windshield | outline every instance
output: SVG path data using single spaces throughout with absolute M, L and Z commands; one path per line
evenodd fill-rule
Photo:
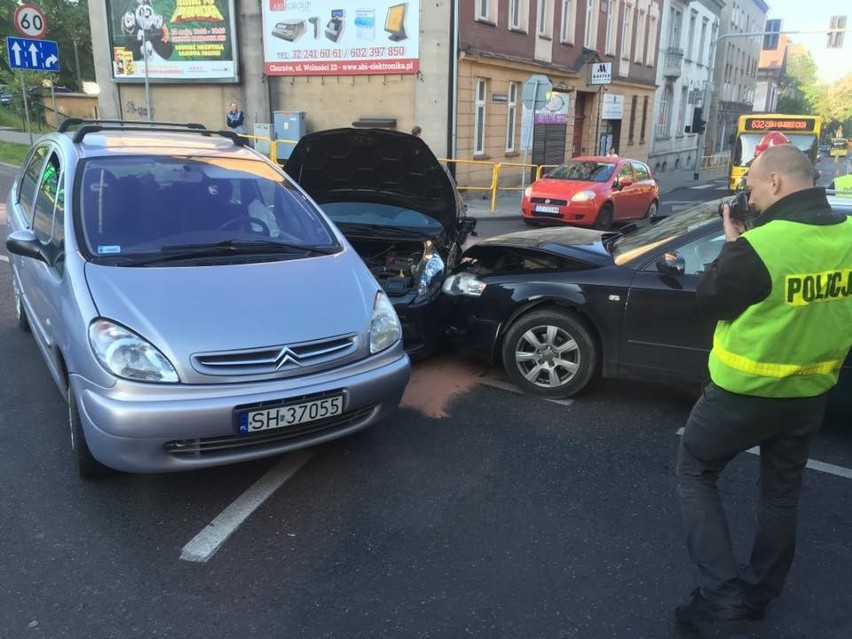
M 546 175 L 547 178 L 596 182 L 605 182 L 610 179 L 615 168 L 615 163 L 592 161 L 570 161 L 561 165 Z
M 671 216 L 662 219 L 658 222 L 640 227 L 615 239 L 609 248 L 613 255 L 615 263 L 619 265 L 642 255 L 707 223 L 712 220 L 718 220 L 718 202 L 702 203 Z
M 363 224 L 404 229 L 411 229 L 420 232 L 436 232 L 442 229 L 442 223 L 430 216 L 413 209 L 394 205 L 359 202 L 331 202 L 322 204 L 322 210 L 337 224 Z
M 758 144 L 766 133 L 745 133 L 739 135 L 737 139 L 732 163 L 736 166 L 750 166 L 755 158 L 755 151 Z M 803 151 L 813 160 L 817 157 L 818 140 L 815 134 L 787 134 L 790 142 Z
M 239 242 L 263 244 L 268 252 L 275 242 L 287 247 L 328 248 L 337 246 L 333 233 L 324 218 L 287 179 L 265 162 L 221 157 L 134 156 L 97 158 L 88 161 L 83 165 L 78 182 L 77 214 L 85 248 L 92 255 L 107 261 L 111 257 L 123 257 L 118 263 L 127 264 L 127 257 L 170 251 Z

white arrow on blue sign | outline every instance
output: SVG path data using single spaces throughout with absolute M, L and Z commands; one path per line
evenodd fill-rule
M 6 37 L 9 64 L 11 69 L 39 71 L 56 72 L 60 71 L 59 58 L 58 42 L 52 41 L 13 37 Z

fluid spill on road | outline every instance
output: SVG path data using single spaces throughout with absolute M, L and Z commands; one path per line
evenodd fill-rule
M 448 416 L 447 410 L 451 400 L 472 390 L 489 372 L 491 367 L 478 361 L 442 354 L 417 363 L 412 368 L 411 378 L 403 397 L 401 406 L 414 409 L 431 418 L 444 418 Z

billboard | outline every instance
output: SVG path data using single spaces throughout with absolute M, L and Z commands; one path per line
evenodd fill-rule
M 113 76 L 116 82 L 143 82 L 147 73 L 149 81 L 163 82 L 212 81 L 237 81 L 238 74 L 234 0 L 107 0 L 106 5 Z
M 335 0 L 262 0 L 262 19 L 265 74 L 276 76 L 403 74 L 413 74 L 419 71 L 419 31 L 420 1 L 402 2 L 395 0 L 373 0 L 357 4 Z

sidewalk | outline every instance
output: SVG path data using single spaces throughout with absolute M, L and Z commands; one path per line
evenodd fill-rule
M 17 130 L 0 127 L 0 141 L 21 144 L 30 145 L 39 139 L 45 133 L 35 132 L 32 135 L 32 142 L 29 133 L 21 132 Z
M 481 190 L 470 193 L 461 193 L 467 206 L 467 214 L 472 217 L 479 218 L 499 219 L 520 218 L 520 209 L 521 191 L 498 192 L 495 210 L 491 211 L 491 197 L 490 192 L 483 197 Z M 692 168 L 657 174 L 661 195 L 683 188 L 688 188 L 714 181 L 725 176 L 724 173 L 708 171 L 701 175 L 695 180 Z

